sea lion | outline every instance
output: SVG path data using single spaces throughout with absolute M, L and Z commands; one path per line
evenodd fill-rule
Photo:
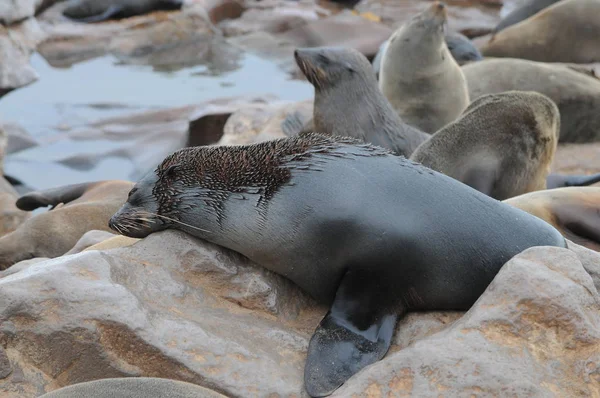
M 597 42 L 600 35 L 600 0 L 563 0 L 552 5 L 532 16 L 495 34 L 490 40 L 481 47 L 482 54 L 487 57 L 511 57 L 546 62 L 558 62 L 591 63 L 600 61 L 600 47 Z
M 417 146 L 430 136 L 403 122 L 378 88 L 374 73 L 366 57 L 358 51 L 351 48 L 334 47 L 296 48 L 294 55 L 296 62 L 303 73 L 315 89 L 315 95 L 312 124 L 315 130 L 322 134 L 339 135 L 349 134 L 353 137 L 391 150 L 400 155 L 408 157 Z M 291 115 L 283 122 L 282 129 L 286 135 L 291 136 L 300 131 L 306 131 L 306 127 L 299 123 L 296 116 Z
M 460 66 L 470 62 L 475 62 L 483 59 L 483 57 L 478 49 L 470 39 L 458 32 L 447 32 L 444 37 L 448 49 L 455 60 Z M 373 67 L 377 78 L 379 79 L 379 77 L 381 66 L 381 59 L 389 43 L 389 39 L 382 43 L 372 62 Z
M 28 219 L 12 232 L 0 238 L 0 271 L 20 261 L 37 257 L 45 257 L 52 258 L 60 256 L 69 251 L 86 232 L 92 230 L 101 230 L 111 232 L 107 225 L 108 220 L 125 201 L 133 183 L 126 181 L 109 180 L 69 185 L 41 191 L 35 191 L 20 197 L 15 203 L 20 210 L 31 211 L 39 207 L 52 206 L 51 210 L 36 215 Z
M 600 187 L 568 187 L 528 193 L 505 200 L 504 203 L 514 206 L 542 219 L 552 225 L 569 240 L 592 250 L 600 251 Z
M 557 146 L 560 123 L 559 110 L 553 101 L 544 95 L 533 92 L 510 91 L 498 94 L 484 95 L 472 102 L 458 120 L 451 123 L 439 131 L 415 150 L 411 159 L 437 171 L 454 178 L 498 200 L 502 200 L 525 193 L 546 188 L 546 180 Z
M 379 87 L 394 108 L 405 122 L 427 133 L 433 133 L 456 119 L 470 103 L 466 80 L 459 66 L 450 53 L 444 39 L 443 31 L 447 18 L 445 4 L 436 1 L 423 11 L 404 24 L 390 37 L 388 46 L 382 56 Z
M 449 177 L 358 139 L 305 132 L 294 137 L 241 146 L 210 146 L 185 148 L 167 156 L 159 166 L 136 183 L 123 207 L 110 219 L 110 227 L 128 237 L 143 238 L 154 232 L 172 228 L 235 251 L 268 269 L 288 278 L 318 301 L 331 306 L 310 340 L 304 376 L 306 390 L 313 398 L 329 395 L 359 370 L 383 357 L 389 348 L 397 320 L 410 310 L 467 310 L 480 296 L 506 261 L 527 248 L 540 245 L 566 247 L 565 239 L 554 227 L 534 216 L 491 198 Z
M 508 27 L 518 23 L 536 14 L 540 11 L 561 0 L 529 0 L 512 11 L 499 22 L 497 26 L 493 29 L 492 34 L 495 34 Z
M 226 398 L 225 396 L 213 390 L 191 383 L 162 378 L 146 377 L 126 377 L 122 378 L 108 378 L 73 384 L 47 393 L 38 398 Z
M 486 59 L 479 62 L 469 64 L 462 67 L 463 73 L 467 79 L 471 101 L 483 95 L 515 90 L 535 91 L 545 95 L 552 99 L 558 106 L 561 117 L 561 126 L 559 142 L 582 143 L 591 142 L 600 140 L 600 80 L 588 74 L 580 72 L 569 66 L 508 58 L 502 59 Z
M 63 12 L 63 15 L 76 21 L 88 23 L 105 21 L 111 19 L 117 19 L 126 18 L 151 12 L 157 10 L 179 10 L 183 4 L 183 0 L 71 0 Z

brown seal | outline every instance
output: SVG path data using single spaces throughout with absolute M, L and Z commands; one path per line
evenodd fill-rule
M 595 251 L 600 251 L 600 187 L 568 187 L 534 192 L 514 197 L 503 202 L 521 209 L 533 215 L 542 219 L 555 227 L 566 238 L 571 241 Z
M 415 150 L 410 159 L 456 179 L 498 200 L 502 200 L 525 193 L 546 188 L 546 180 L 557 146 L 560 118 L 558 109 L 552 100 L 545 96 L 534 92 L 511 91 L 498 94 L 484 95 L 472 102 L 459 119 L 440 130 Z
M 600 0 L 562 0 L 548 7 L 529 18 L 509 27 L 494 35 L 492 39 L 481 47 L 482 54 L 486 57 L 505 57 L 518 58 L 546 62 L 562 62 L 585 63 L 600 62 L 600 46 L 597 41 L 600 36 Z
M 447 20 L 445 4 L 436 1 L 399 28 L 391 37 L 382 57 L 379 78 L 379 87 L 394 108 L 405 122 L 427 133 L 434 133 L 449 123 L 457 119 L 470 103 L 466 80 L 460 67 L 448 49 L 444 35 L 444 26 Z
M 561 123 L 559 142 L 580 143 L 592 142 L 600 140 L 600 80 L 580 68 L 576 68 L 566 65 L 541 63 L 533 61 L 506 58 L 488 59 L 462 66 L 463 72 L 467 79 L 472 101 L 483 95 L 498 93 L 514 90 L 533 91 L 546 95 L 556 103 L 560 111 Z
M 534 216 L 489 197 L 451 178 L 378 147 L 353 138 L 309 133 L 251 145 L 185 148 L 172 154 L 134 186 L 125 205 L 110 219 L 110 226 L 124 235 L 138 239 L 166 229 L 176 229 L 237 252 L 269 270 L 289 279 L 319 302 L 329 306 L 329 311 L 319 324 L 309 342 L 304 378 L 306 392 L 315 398 L 329 395 L 360 370 L 382 358 L 389 349 L 397 322 L 407 311 L 466 310 L 479 298 L 505 263 L 516 254 L 532 246 L 566 247 L 565 239 L 554 227 Z
M 315 48 L 297 49 L 294 54 L 297 63 L 301 70 L 315 89 L 313 117 L 314 131 L 325 134 L 336 135 L 350 135 L 355 138 L 389 149 L 400 155 L 409 156 L 419 144 L 430 136 L 403 122 L 379 89 L 374 71 L 366 57 L 355 49 L 338 47 L 321 47 Z M 293 135 L 300 131 L 308 130 L 293 114 L 284 121 L 282 128 L 286 135 Z
M 14 231 L 0 238 L 0 269 L 5 269 L 20 261 L 37 257 L 45 257 L 52 258 L 60 256 L 70 250 L 87 231 L 94 230 L 112 231 L 108 226 L 108 221 L 112 215 L 127 200 L 127 194 L 134 184 L 127 181 L 109 180 L 63 186 L 46 190 L 32 192 L 22 196 L 17 200 L 16 204 L 19 209 L 29 211 L 46 206 L 53 206 L 52 209 L 29 218 Z

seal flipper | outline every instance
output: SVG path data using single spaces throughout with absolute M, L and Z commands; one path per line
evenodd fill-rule
M 40 207 L 44 207 L 50 205 L 54 207 L 61 203 L 67 203 L 79 198 L 93 185 L 97 184 L 99 182 L 89 182 L 87 183 L 75 184 L 58 187 L 40 191 L 36 191 L 28 193 L 20 197 L 16 202 L 16 206 L 20 209 L 26 211 L 31 211 Z
M 600 182 L 600 173 L 595 174 L 591 175 L 572 175 L 554 174 L 548 174 L 546 181 L 547 189 L 551 189 L 565 187 L 584 186 L 588 186 Z
M 112 5 L 101 14 L 95 15 L 83 18 L 76 18 L 78 19 L 70 18 L 76 21 L 82 23 L 89 23 L 100 22 L 105 21 L 113 17 L 118 15 L 123 9 L 123 7 L 118 5 Z
M 391 306 L 391 289 L 382 288 L 381 280 L 363 272 L 347 271 L 339 286 L 332 307 L 320 323 L 310 341 L 304 375 L 305 387 L 310 397 L 323 397 L 329 395 L 355 374 L 365 367 L 381 359 L 389 349 L 397 320 L 405 311 L 403 305 Z

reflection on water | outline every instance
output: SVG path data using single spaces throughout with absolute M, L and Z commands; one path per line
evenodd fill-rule
M 272 94 L 287 100 L 301 100 L 311 98 L 314 90 L 307 82 L 290 79 L 277 65 L 250 54 L 237 54 L 230 51 L 224 51 L 212 56 L 207 64 L 181 68 L 181 64 L 177 65 L 177 70 L 167 67 L 125 64 L 110 56 L 103 57 L 80 63 L 65 69 L 52 68 L 38 53 L 32 56 L 31 63 L 40 76 L 39 81 L 10 93 L 0 99 L 0 119 L 18 123 L 37 139 L 43 146 L 8 156 L 5 160 L 5 172 L 36 188 L 42 188 L 97 179 L 128 178 L 132 167 L 126 159 L 107 158 L 91 170 L 75 170 L 57 162 L 61 158 L 93 152 L 101 146 L 119 145 L 113 142 L 83 141 L 74 142 L 66 140 L 51 145 L 52 137 L 71 128 L 85 125 L 97 119 L 152 109 L 175 107 L 198 103 L 215 98 L 243 95 Z M 228 71 L 218 70 L 219 65 Z

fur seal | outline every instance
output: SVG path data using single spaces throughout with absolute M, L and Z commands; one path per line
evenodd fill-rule
M 213 390 L 194 384 L 171 379 L 148 377 L 126 377 L 122 378 L 108 378 L 73 384 L 47 393 L 38 398 L 226 398 L 225 396 Z
M 546 180 L 557 146 L 560 123 L 559 110 L 553 101 L 544 95 L 533 92 L 510 91 L 502 93 L 482 96 L 472 102 L 458 120 L 451 123 L 439 131 L 415 150 L 411 159 L 437 171 L 454 178 L 498 200 L 502 200 L 525 193 L 546 188 Z
M 430 136 L 403 122 L 380 91 L 373 70 L 366 57 L 361 53 L 351 48 L 335 47 L 297 48 L 294 53 L 296 62 L 303 73 L 315 89 L 315 94 L 312 124 L 315 130 L 322 134 L 339 135 L 349 134 L 353 137 L 392 150 L 397 154 L 408 157 L 420 143 L 428 139 Z M 282 129 L 286 135 L 291 136 L 298 132 L 308 130 L 292 114 L 283 122 Z
M 109 180 L 69 185 L 41 191 L 35 191 L 20 197 L 15 203 L 20 210 L 31 211 L 39 207 L 52 206 L 51 210 L 36 215 L 28 219 L 14 231 L 0 238 L 0 271 L 20 261 L 37 257 L 45 257 L 52 258 L 60 256 L 69 251 L 86 232 L 92 230 L 101 230 L 111 232 L 107 225 L 108 220 L 125 201 L 133 183 L 126 181 Z
M 569 66 L 508 58 L 486 59 L 479 62 L 469 64 L 462 67 L 463 72 L 467 79 L 471 101 L 483 95 L 515 90 L 530 91 L 536 91 L 549 97 L 557 104 L 561 117 L 560 143 L 586 143 L 600 140 L 600 80 Z
M 528 193 L 505 200 L 504 203 L 517 207 L 551 224 L 569 240 L 592 250 L 600 252 L 600 187 L 568 187 Z
M 530 0 L 512 11 L 499 22 L 497 26 L 493 29 L 492 34 L 495 34 L 508 27 L 518 23 L 534 15 L 540 11 L 561 0 Z
M 239 253 L 268 269 L 289 279 L 318 301 L 331 306 L 310 340 L 304 374 L 305 390 L 313 397 L 327 396 L 362 368 L 382 358 L 388 351 L 397 320 L 408 311 L 429 310 L 468 310 L 484 291 L 502 266 L 513 256 L 532 246 L 566 247 L 565 239 L 554 227 L 534 216 L 491 198 L 451 178 L 378 147 L 350 137 L 305 133 L 293 137 L 240 146 L 190 147 L 171 154 L 154 170 L 137 182 L 124 205 L 110 220 L 110 227 L 127 237 L 142 238 L 160 230 L 177 229 Z
M 483 57 L 478 49 L 471 40 L 462 34 L 457 32 L 447 32 L 444 37 L 448 49 L 455 60 L 460 66 L 470 62 L 475 62 L 483 59 Z M 379 78 L 381 66 L 381 59 L 383 54 L 389 43 L 389 39 L 382 43 L 372 62 L 372 65 L 375 71 L 376 77 Z
M 600 62 L 600 47 L 597 42 L 600 35 L 600 0 L 562 0 L 546 8 L 529 18 L 507 28 L 496 34 L 486 43 L 481 48 L 482 54 L 487 57 L 512 57 L 544 62 L 562 62 L 585 63 Z
M 445 42 L 443 30 L 447 19 L 445 3 L 436 1 L 399 28 L 390 38 L 388 46 L 382 56 L 379 87 L 394 108 L 405 122 L 427 133 L 433 133 L 458 118 L 469 104 L 469 95 L 466 80 L 458 64 L 451 55 Z
M 105 21 L 111 19 L 115 19 L 126 18 L 147 13 L 156 10 L 179 10 L 183 4 L 183 0 L 71 0 L 63 12 L 63 15 L 75 21 L 88 23 Z

